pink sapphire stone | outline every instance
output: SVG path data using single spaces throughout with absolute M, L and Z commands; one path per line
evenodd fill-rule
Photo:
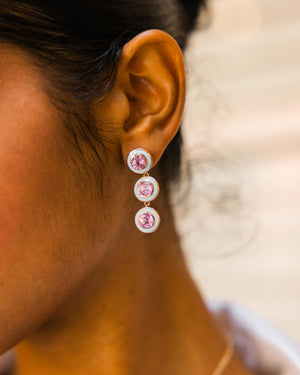
M 151 196 L 153 192 L 154 188 L 150 181 L 144 181 L 139 184 L 137 189 L 140 196 L 147 197 Z
M 131 160 L 131 164 L 134 169 L 139 170 L 144 169 L 147 165 L 147 160 L 145 156 L 141 154 L 136 154 L 138 155 L 133 156 Z
M 145 229 L 151 228 L 154 224 L 154 219 L 153 214 L 152 216 L 149 212 L 145 212 L 140 215 L 138 220 L 140 225 Z

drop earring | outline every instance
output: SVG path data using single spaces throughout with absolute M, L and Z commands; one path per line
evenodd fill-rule
M 127 159 L 128 166 L 133 172 L 144 175 L 135 183 L 134 190 L 136 198 L 143 202 L 145 207 L 144 207 L 137 212 L 135 216 L 135 223 L 137 227 L 141 232 L 148 233 L 154 232 L 158 229 L 160 222 L 160 216 L 157 211 L 150 206 L 150 202 L 154 200 L 159 195 L 159 185 L 156 179 L 150 176 L 148 172 L 152 165 L 152 159 L 151 154 L 142 148 L 136 148 L 129 153 Z

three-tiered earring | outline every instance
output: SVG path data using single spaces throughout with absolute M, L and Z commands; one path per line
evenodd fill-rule
M 135 195 L 140 201 L 144 202 L 144 207 L 137 212 L 135 218 L 135 224 L 139 230 L 145 233 L 150 233 L 155 231 L 158 229 L 160 222 L 160 217 L 157 211 L 151 207 L 149 207 L 151 201 L 152 201 L 159 195 L 159 185 L 155 178 L 149 176 L 148 172 L 152 165 L 152 159 L 151 154 L 142 148 L 136 148 L 129 153 L 127 159 L 128 166 L 133 172 L 144 175 L 135 183 L 134 190 Z

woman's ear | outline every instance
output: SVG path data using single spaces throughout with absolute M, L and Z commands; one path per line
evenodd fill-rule
M 146 149 L 152 156 L 154 167 L 159 160 L 165 149 L 177 132 L 181 122 L 184 107 L 186 87 L 184 62 L 181 50 L 174 38 L 164 31 L 154 29 L 143 32 L 132 39 L 122 48 L 119 60 L 117 77 L 111 97 L 106 99 L 105 110 L 105 119 L 112 123 L 122 124 L 119 135 L 119 140 L 124 161 L 126 164 L 128 153 L 133 149 L 139 147 Z

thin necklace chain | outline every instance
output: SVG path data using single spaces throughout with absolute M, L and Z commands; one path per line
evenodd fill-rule
M 224 330 L 224 334 L 226 341 L 226 348 L 223 355 L 214 371 L 213 371 L 211 375 L 222 375 L 224 371 L 228 365 L 231 359 L 234 352 L 234 345 L 232 340 L 228 332 Z

